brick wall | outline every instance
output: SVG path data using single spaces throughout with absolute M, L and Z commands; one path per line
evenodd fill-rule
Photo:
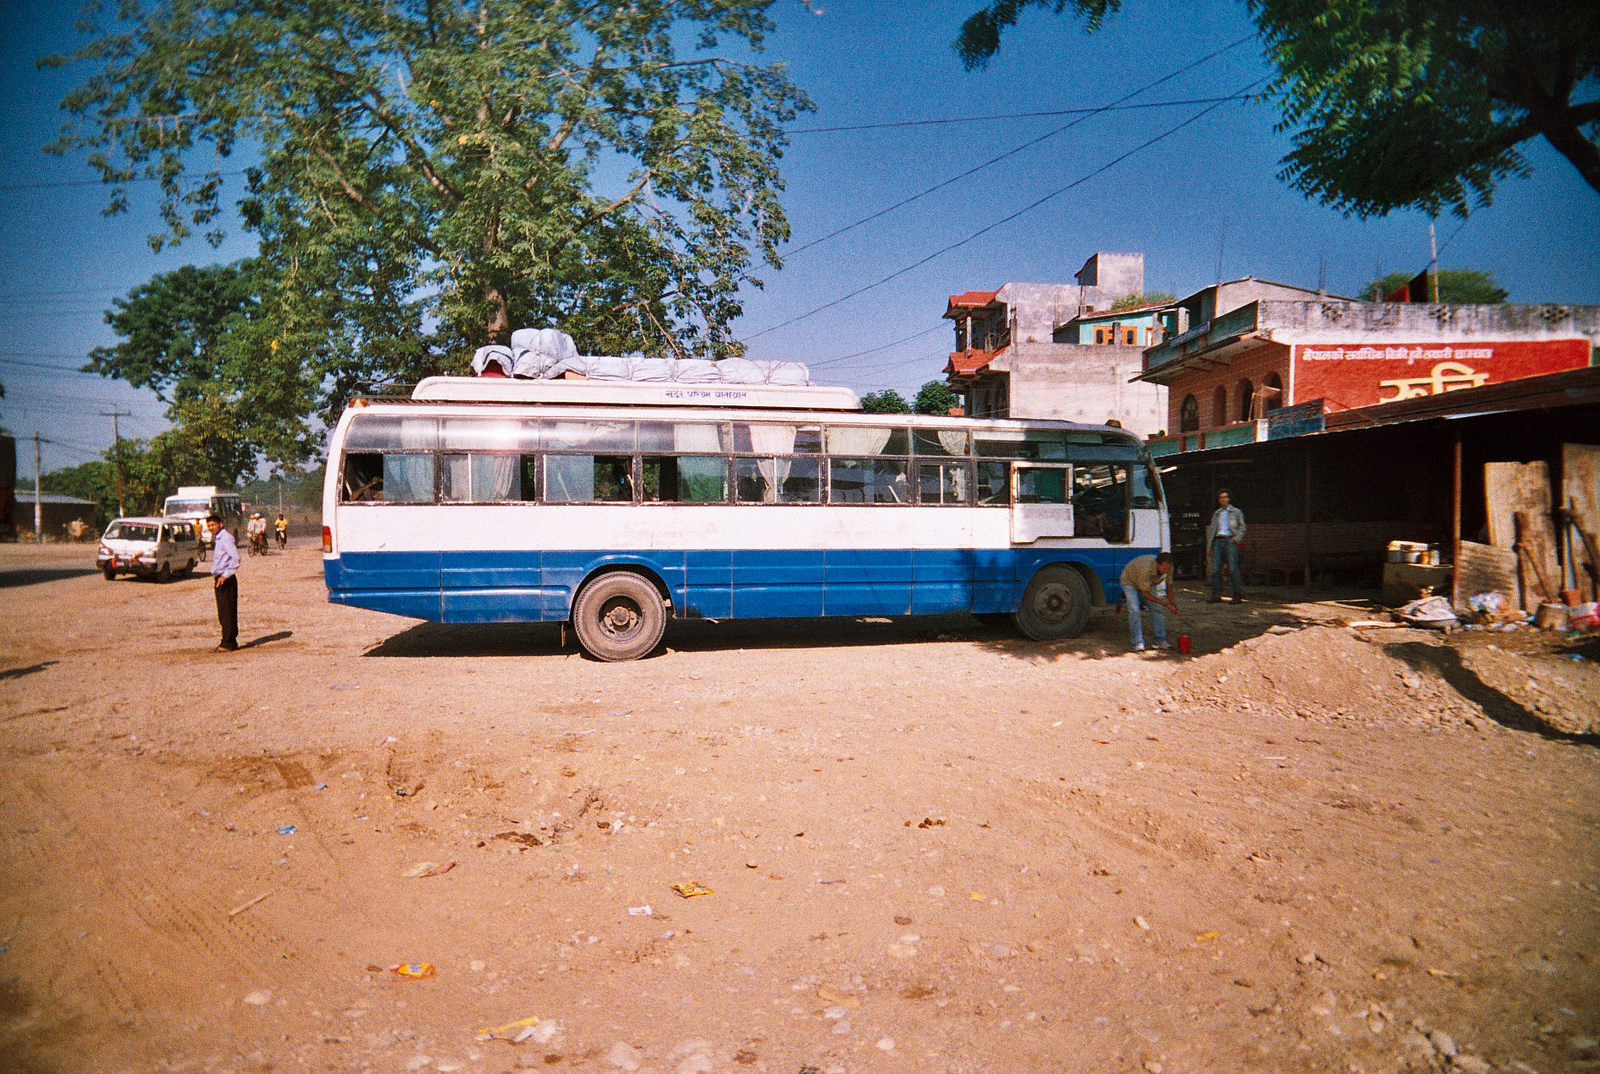
M 1424 540 L 1422 524 L 1391 521 L 1362 522 L 1312 522 L 1313 570 L 1320 566 L 1354 566 L 1369 562 L 1376 572 L 1386 558 L 1388 542 L 1395 540 Z M 1242 567 L 1247 576 L 1275 568 L 1300 568 L 1304 565 L 1306 541 L 1304 523 L 1272 524 L 1247 524 L 1247 534 L 1242 556 Z
M 1239 410 L 1239 383 L 1247 378 L 1255 388 L 1261 386 L 1271 372 L 1277 374 L 1287 395 L 1290 390 L 1290 348 L 1284 344 L 1268 343 L 1235 358 L 1229 363 L 1212 369 L 1188 371 L 1172 379 L 1168 396 L 1168 430 L 1175 433 L 1180 427 L 1180 411 L 1183 398 L 1192 393 L 1199 403 L 1200 429 L 1205 430 L 1244 420 L 1248 415 Z M 1217 422 L 1213 400 L 1217 386 L 1225 387 L 1227 394 L 1226 422 Z M 1289 405 L 1297 400 L 1287 398 L 1280 400 L 1281 405 Z

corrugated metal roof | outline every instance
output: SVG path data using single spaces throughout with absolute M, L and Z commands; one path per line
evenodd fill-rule
M 41 504 L 68 505 L 97 506 L 96 501 L 61 494 L 39 493 L 38 500 Z M 35 493 L 30 489 L 16 489 L 13 494 L 16 502 L 20 505 L 32 504 L 35 500 Z

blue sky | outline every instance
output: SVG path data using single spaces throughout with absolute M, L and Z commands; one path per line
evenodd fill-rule
M 1066 282 L 1095 250 L 1144 252 L 1147 289 L 1186 294 L 1217 279 L 1246 275 L 1354 295 L 1381 270 L 1420 271 L 1428 257 L 1427 219 L 1415 212 L 1358 222 L 1308 202 L 1275 178 L 1289 137 L 1275 132 L 1276 110 L 1254 102 L 1223 104 L 1195 120 L 1203 104 L 1100 113 L 910 204 L 793 256 L 747 296 L 738 331 L 756 357 L 807 362 L 816 381 L 909 393 L 941 373 L 953 336 L 940 317 L 949 294 L 1014 282 Z M 1100 107 L 1220 49 L 1226 52 L 1130 100 L 1151 103 L 1229 96 L 1268 74 L 1242 2 L 1133 0 L 1107 28 L 1089 37 L 1071 19 L 1026 15 L 985 72 L 964 72 L 949 45 L 975 0 L 914 3 L 820 0 L 809 10 L 797 0 L 780 0 L 765 58 L 784 61 L 819 109 L 798 121 L 784 167 L 794 247 L 802 246 L 1074 121 L 1069 115 L 822 132 L 813 129 Z M 84 72 L 34 69 L 37 56 L 73 47 L 74 2 L 8 0 L 0 30 L 0 85 L 9 121 L 0 133 L 0 381 L 0 422 L 19 438 L 42 434 L 45 470 L 84 461 L 110 445 L 112 409 L 127 411 L 122 434 L 145 439 L 164 427 L 160 402 L 115 381 L 36 366 L 76 367 L 90 348 L 114 342 L 101 316 L 112 300 L 161 270 L 245 257 L 253 246 L 236 228 L 219 251 L 196 239 L 156 256 L 144 241 L 154 226 L 150 199 L 136 194 L 133 214 L 105 218 L 103 189 L 81 182 L 93 177 L 80 158 L 50 158 L 41 151 L 62 121 L 56 104 Z M 1600 199 L 1552 149 L 1532 144 L 1533 177 L 1508 184 L 1463 226 L 1449 216 L 1437 222 L 1442 266 L 1490 270 L 1516 301 L 1600 304 Z M 1163 139 L 1096 175 L 1107 164 L 1164 133 Z M 1057 190 L 1064 191 L 1007 222 L 999 222 Z M 32 453 L 18 444 L 25 471 Z

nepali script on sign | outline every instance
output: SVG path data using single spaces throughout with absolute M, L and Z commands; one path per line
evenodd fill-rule
M 1456 362 L 1442 362 L 1433 366 L 1429 375 L 1421 377 L 1393 379 L 1380 381 L 1380 387 L 1395 389 L 1396 394 L 1379 400 L 1383 403 L 1444 393 L 1450 391 L 1480 386 L 1488 382 L 1489 374 L 1476 372 L 1466 365 Z

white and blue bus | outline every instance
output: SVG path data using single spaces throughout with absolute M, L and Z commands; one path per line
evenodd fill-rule
M 600 660 L 634 660 L 656 649 L 669 617 L 711 619 L 966 613 L 1010 616 L 1022 633 L 1038 641 L 1069 637 L 1082 630 L 1093 608 L 1120 600 L 1119 572 L 1132 557 L 1169 548 L 1168 521 L 1158 477 L 1137 437 L 1116 427 L 1033 420 L 982 420 L 865 413 L 848 389 L 439 377 L 421 382 L 408 400 L 358 400 L 345 411 L 331 436 L 323 504 L 325 575 L 330 601 L 439 623 L 570 622 L 584 650 Z

